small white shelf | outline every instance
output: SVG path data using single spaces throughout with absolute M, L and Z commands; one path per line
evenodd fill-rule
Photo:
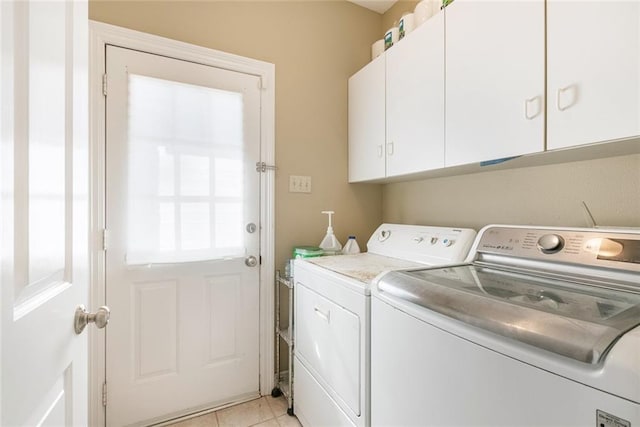
M 279 338 L 276 341 L 276 357 L 275 386 L 272 392 L 272 396 L 284 395 L 287 401 L 287 413 L 293 416 L 293 350 L 294 346 L 293 331 L 293 316 L 294 292 L 293 285 L 294 281 L 292 277 L 281 276 L 280 271 L 276 271 L 275 284 L 275 310 L 276 314 L 275 325 L 275 332 Z M 288 293 L 289 305 L 289 321 L 287 327 L 281 327 L 280 322 L 280 294 L 281 288 L 285 288 Z M 281 339 L 287 347 L 288 351 L 288 371 L 280 371 L 280 351 Z
M 292 343 L 291 331 L 289 327 L 285 329 L 279 329 L 278 331 L 278 335 L 286 342 L 289 347 L 291 347 Z

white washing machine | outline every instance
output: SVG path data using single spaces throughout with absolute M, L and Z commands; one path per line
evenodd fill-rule
M 640 425 L 640 253 L 640 230 L 488 226 L 479 233 L 466 264 L 445 267 L 388 273 L 379 277 L 372 291 L 371 425 L 434 426 L 627 427 Z
M 370 426 L 369 350 L 370 346 L 370 284 L 374 278 L 385 271 L 447 264 L 461 261 L 466 257 L 476 234 L 474 230 L 422 226 L 382 224 L 367 242 L 367 253 L 296 260 L 294 267 L 295 317 L 295 347 L 294 366 L 295 414 L 304 426 Z

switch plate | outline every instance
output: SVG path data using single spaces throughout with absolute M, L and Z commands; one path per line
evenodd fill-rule
M 300 176 L 290 175 L 289 178 L 289 192 L 306 193 L 311 193 L 311 176 Z

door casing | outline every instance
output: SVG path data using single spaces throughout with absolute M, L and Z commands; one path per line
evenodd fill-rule
M 91 219 L 90 259 L 91 271 L 90 304 L 94 307 L 104 305 L 106 300 L 105 275 L 105 263 L 103 233 L 105 222 L 105 100 L 103 93 L 103 75 L 105 71 L 105 49 L 108 44 L 253 75 L 260 77 L 262 93 L 261 98 L 260 160 L 268 165 L 273 165 L 275 157 L 275 65 L 269 63 L 115 26 L 90 20 L 89 34 L 90 40 L 89 74 L 90 130 L 90 155 L 91 175 L 90 179 Z M 274 383 L 274 322 L 275 226 L 275 213 L 274 172 L 269 170 L 263 174 L 260 185 L 260 253 L 261 257 L 260 276 L 260 393 L 264 395 L 270 393 Z M 103 385 L 105 381 L 105 343 L 103 338 L 90 333 L 89 340 L 89 425 L 105 425 L 106 421 L 103 403 Z

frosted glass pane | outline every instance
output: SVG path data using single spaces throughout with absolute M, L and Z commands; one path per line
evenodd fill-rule
M 129 74 L 127 210 L 127 263 L 133 264 L 172 262 L 187 262 L 240 255 L 244 255 L 243 210 L 244 191 L 243 180 L 243 94 Z
M 212 99 L 213 107 L 212 105 L 213 115 L 217 118 L 213 127 L 213 139 L 218 143 L 242 146 L 243 140 L 243 116 L 242 112 L 243 104 L 242 95 L 238 93 L 226 92 L 221 92 L 217 97 Z
M 230 248 L 243 246 L 243 215 L 241 203 L 216 203 L 215 214 L 215 229 L 216 239 L 215 243 L 217 248 Z
M 165 81 L 161 80 L 134 75 L 130 75 L 129 95 L 130 99 L 129 112 L 129 130 L 130 136 L 141 138 L 165 138 L 173 135 L 172 101 L 173 97 L 171 86 L 167 85 Z
M 217 158 L 214 163 L 215 177 L 215 195 L 219 197 L 242 197 L 243 181 L 243 170 L 242 161 L 239 159 Z
M 210 207 L 208 203 L 189 203 L 181 205 L 181 235 L 182 249 L 186 250 L 203 249 L 209 248 L 211 243 L 210 232 L 210 219 L 209 217 Z
M 209 169 L 210 160 L 208 156 L 184 155 L 180 157 L 180 176 L 181 195 L 186 196 L 209 196 L 210 167 Z
M 159 236 L 158 249 L 161 251 L 173 251 L 176 249 L 175 234 L 175 208 L 174 204 L 165 202 L 160 204 L 159 209 L 159 223 L 158 232 Z
M 157 148 L 158 154 L 158 195 L 163 196 L 174 196 L 175 176 L 175 156 L 171 155 L 166 148 L 162 146 Z
M 29 6 L 29 27 L 41 31 L 31 30 L 29 40 L 29 110 L 28 114 L 29 140 L 29 171 L 28 175 L 29 191 L 29 284 L 47 278 L 64 270 L 65 264 L 65 200 L 66 196 L 65 179 L 66 162 L 65 135 L 66 112 L 65 97 L 66 74 L 65 69 L 66 58 L 65 54 L 66 46 L 65 26 L 66 14 L 64 2 L 35 2 Z

